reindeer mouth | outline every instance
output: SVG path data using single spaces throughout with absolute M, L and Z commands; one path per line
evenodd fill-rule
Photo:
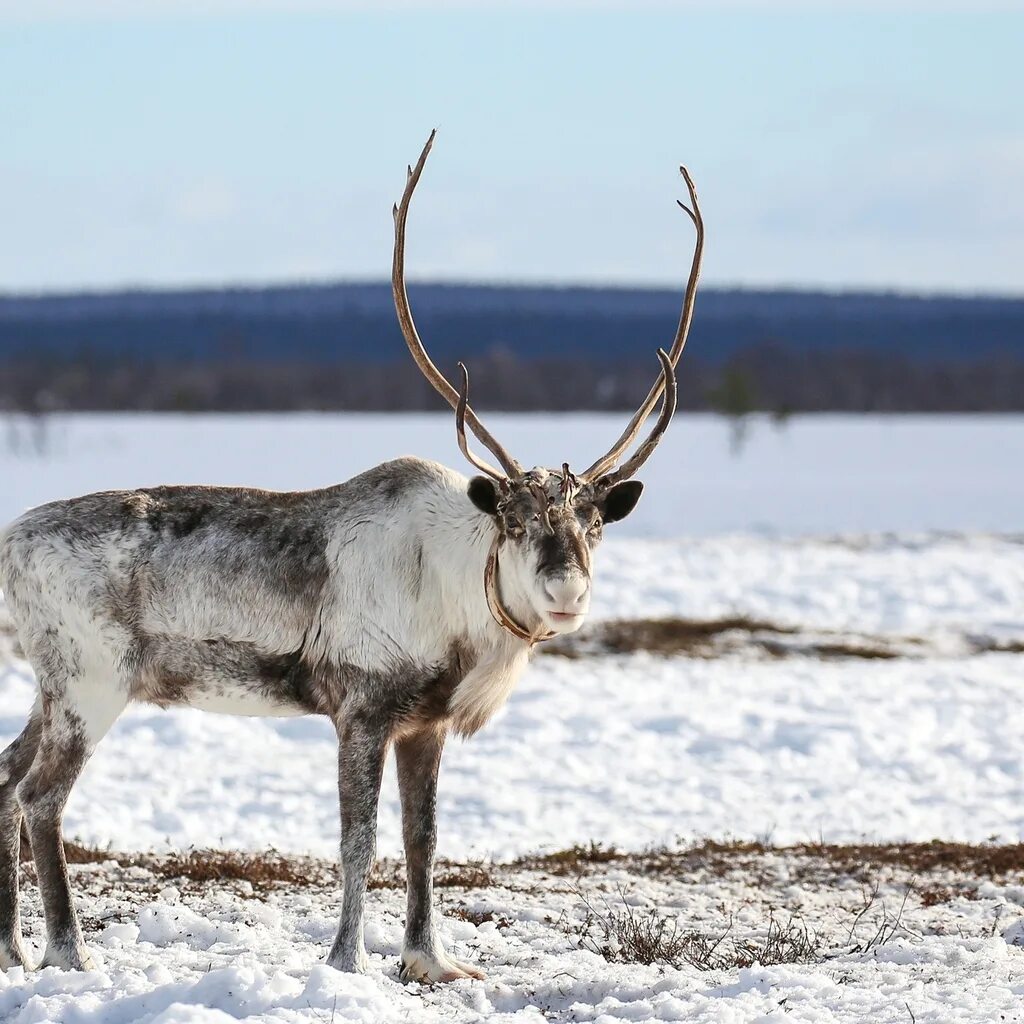
M 560 625 L 568 625 L 577 623 L 583 620 L 585 614 L 559 611 L 547 611 L 546 616 L 552 623 Z

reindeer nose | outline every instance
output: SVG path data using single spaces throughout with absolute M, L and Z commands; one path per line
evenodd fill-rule
M 580 605 L 584 604 L 589 592 L 589 580 L 580 576 L 573 576 L 559 580 L 549 580 L 545 582 L 544 588 L 546 593 L 558 610 L 576 610 Z

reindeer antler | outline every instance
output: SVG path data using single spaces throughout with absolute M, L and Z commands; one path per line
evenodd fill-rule
M 704 240 L 704 225 L 693 181 L 685 166 L 680 166 L 680 172 L 686 184 L 692 207 L 677 199 L 677 203 L 693 223 L 696 230 L 696 241 L 677 331 L 668 357 L 671 371 L 675 369 L 686 342 L 693 314 L 697 285 L 701 269 Z M 671 373 L 665 368 L 664 359 L 662 372 L 622 434 L 609 451 L 579 476 L 582 481 L 593 482 L 609 472 L 635 440 L 662 393 L 667 387 Z M 667 399 L 658 426 L 647 441 L 624 466 L 613 474 L 616 480 L 623 480 L 634 474 L 652 453 L 672 416 L 665 419 L 665 411 L 668 407 Z M 659 349 L 659 359 L 663 353 Z
M 414 168 L 407 168 L 407 182 L 401 201 L 394 206 L 395 236 L 392 279 L 393 295 L 400 326 L 414 360 L 428 381 L 458 414 L 460 404 L 464 406 L 461 416 L 479 440 L 497 459 L 505 473 L 500 472 L 482 460 L 470 454 L 465 442 L 464 427 L 460 433 L 460 446 L 475 467 L 496 479 L 516 477 L 522 474 L 522 467 L 482 424 L 464 398 L 460 403 L 460 395 L 431 360 L 424 347 L 414 322 L 406 290 L 404 272 L 404 256 L 406 224 L 409 206 L 432 146 L 436 133 L 436 128 L 431 133 Z

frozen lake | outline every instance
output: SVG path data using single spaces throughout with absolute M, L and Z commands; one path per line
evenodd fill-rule
M 978 531 L 1020 532 L 1024 526 L 1024 416 L 801 416 L 779 427 L 766 418 L 753 418 L 742 450 L 732 451 L 728 423 L 709 415 L 678 415 L 662 445 L 641 475 L 649 490 L 635 514 L 618 526 L 612 536 L 670 537 L 742 532 L 794 535 L 861 532 Z M 383 460 L 411 453 L 469 471 L 456 446 L 453 415 L 439 414 L 364 414 L 256 416 L 74 415 L 51 419 L 44 456 L 0 450 L 0 520 L 5 522 L 33 504 L 96 490 L 173 483 L 223 483 L 286 489 L 312 488 L 337 483 Z M 487 415 L 488 425 L 524 464 L 558 465 L 566 459 L 578 470 L 590 464 L 622 431 L 626 414 Z

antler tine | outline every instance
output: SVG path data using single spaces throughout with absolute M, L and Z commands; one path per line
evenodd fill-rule
M 409 206 L 432 146 L 436 133 L 435 128 L 431 133 L 414 168 L 408 168 L 407 183 L 400 203 L 394 206 L 395 234 L 392 280 L 394 302 L 400 326 L 414 361 L 429 382 L 453 409 L 457 410 L 460 395 L 431 360 L 424 347 L 414 323 L 406 289 L 404 273 L 404 259 L 406 224 Z M 523 468 L 490 433 L 467 404 L 464 414 L 465 420 L 478 439 L 497 459 L 508 477 L 519 476 Z M 472 463 L 480 468 L 477 460 L 471 458 Z M 495 470 L 488 468 L 486 472 L 495 475 Z
M 662 364 L 662 371 L 659 377 L 659 382 L 664 388 L 664 398 L 659 418 L 647 439 L 642 443 L 628 460 L 618 469 L 606 475 L 604 479 L 605 483 L 610 486 L 632 477 L 651 455 L 659 443 L 667 428 L 676 409 L 677 397 L 677 383 L 674 367 L 669 356 L 663 349 L 659 349 L 657 354 Z
M 483 473 L 498 481 L 504 480 L 505 476 L 485 461 L 476 456 L 469 448 L 465 432 L 465 422 L 468 405 L 469 379 L 468 370 L 461 361 L 457 364 L 462 375 L 462 385 L 456 409 L 456 425 L 459 448 L 468 461 Z
M 694 184 L 686 167 L 680 166 L 680 172 L 686 184 L 690 199 L 691 207 L 677 199 L 677 205 L 688 215 L 696 230 L 695 246 L 679 321 L 669 356 L 674 370 L 685 346 L 693 314 L 697 285 L 700 275 L 704 241 L 704 225 Z M 580 476 L 583 481 L 593 481 L 610 470 L 635 440 L 662 393 L 665 379 L 662 373 L 658 378 L 641 405 L 611 449 Z

